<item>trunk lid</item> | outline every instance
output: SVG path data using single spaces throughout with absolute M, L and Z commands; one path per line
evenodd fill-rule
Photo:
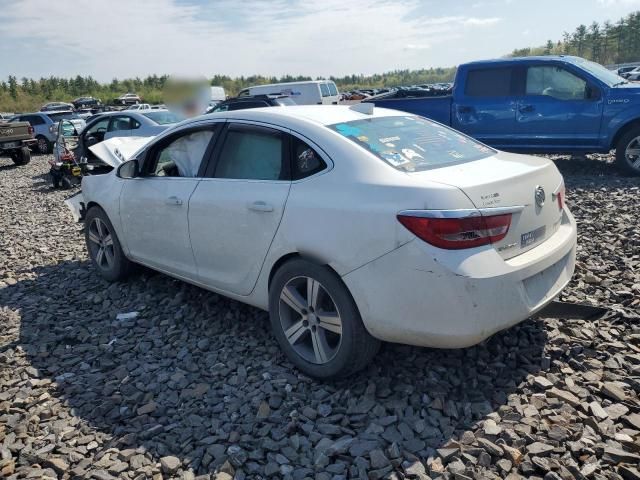
M 515 257 L 539 245 L 555 233 L 559 226 L 562 216 L 562 211 L 558 203 L 557 194 L 563 186 L 563 178 L 553 163 L 545 158 L 500 152 L 494 156 L 466 163 L 409 174 L 413 177 L 427 179 L 432 181 L 457 187 L 463 191 L 478 209 L 523 206 L 522 211 L 512 214 L 510 229 L 505 238 L 493 245 L 504 259 Z

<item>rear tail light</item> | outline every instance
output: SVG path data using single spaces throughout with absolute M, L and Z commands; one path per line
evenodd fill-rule
M 556 194 L 557 204 L 559 209 L 562 210 L 566 202 L 566 190 L 564 182 L 563 181 L 559 189 Z
M 402 225 L 419 238 L 434 246 L 445 249 L 463 249 L 476 247 L 498 242 L 507 235 L 511 223 L 512 213 L 492 216 L 476 216 L 460 218 L 431 218 L 407 215 L 397 215 L 398 219 Z
M 29 135 L 33 135 L 35 131 L 33 127 L 31 126 L 29 126 L 28 129 L 28 133 Z
M 50 125 L 49 128 L 50 133 L 55 133 L 55 127 L 58 125 L 54 123 L 55 124 Z

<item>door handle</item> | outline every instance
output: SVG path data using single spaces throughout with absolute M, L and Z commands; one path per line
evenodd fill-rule
M 530 112 L 534 111 L 535 109 L 533 105 L 522 105 L 519 107 L 519 111 L 523 113 Z
M 165 199 L 165 204 L 175 206 L 180 206 L 184 203 L 182 199 L 177 197 L 178 196 L 171 196 Z
M 474 111 L 474 107 L 468 106 L 458 106 L 458 112 L 461 113 L 470 113 Z
M 274 210 L 273 206 L 266 203 L 266 202 L 261 201 L 257 201 L 248 205 L 248 209 L 253 211 L 260 212 L 271 212 Z

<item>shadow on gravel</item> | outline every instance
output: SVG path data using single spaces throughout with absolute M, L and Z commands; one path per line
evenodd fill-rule
M 266 313 L 159 274 L 141 273 L 125 284 L 109 284 L 101 280 L 87 262 L 72 261 L 34 269 L 34 280 L 24 280 L 0 290 L 0 305 L 19 311 L 22 320 L 18 343 L 41 376 L 57 382 L 52 395 L 67 404 L 72 413 L 112 438 L 98 447 L 97 452 L 113 447 L 122 449 L 143 447 L 154 459 L 171 454 L 196 471 L 213 471 L 227 459 L 250 475 L 265 475 L 264 464 L 272 462 L 276 451 L 285 455 L 294 467 L 307 471 L 317 459 L 319 441 L 326 447 L 344 436 L 354 438 L 338 444 L 332 455 L 365 456 L 371 449 L 397 444 L 401 452 L 410 452 L 424 458 L 509 401 L 510 393 L 529 389 L 525 377 L 540 370 L 546 337 L 542 323 L 529 320 L 479 346 L 462 350 L 439 350 L 386 345 L 369 369 L 348 379 L 332 383 L 320 383 L 299 374 L 282 355 L 270 333 Z M 77 446 L 86 456 L 86 428 L 68 435 L 77 435 Z M 117 321 L 117 313 L 139 311 L 137 318 Z M 52 420 L 67 418 L 66 409 L 57 404 L 63 415 L 54 412 Z
M 9 163 L 11 164 L 0 165 L 0 171 L 8 170 L 12 170 L 17 168 L 18 166 L 13 163 Z

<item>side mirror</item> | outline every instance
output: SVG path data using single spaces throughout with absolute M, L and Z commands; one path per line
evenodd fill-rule
M 140 170 L 139 163 L 137 159 L 133 159 L 124 163 L 118 167 L 117 172 L 117 177 L 125 179 L 137 178 L 140 174 Z

